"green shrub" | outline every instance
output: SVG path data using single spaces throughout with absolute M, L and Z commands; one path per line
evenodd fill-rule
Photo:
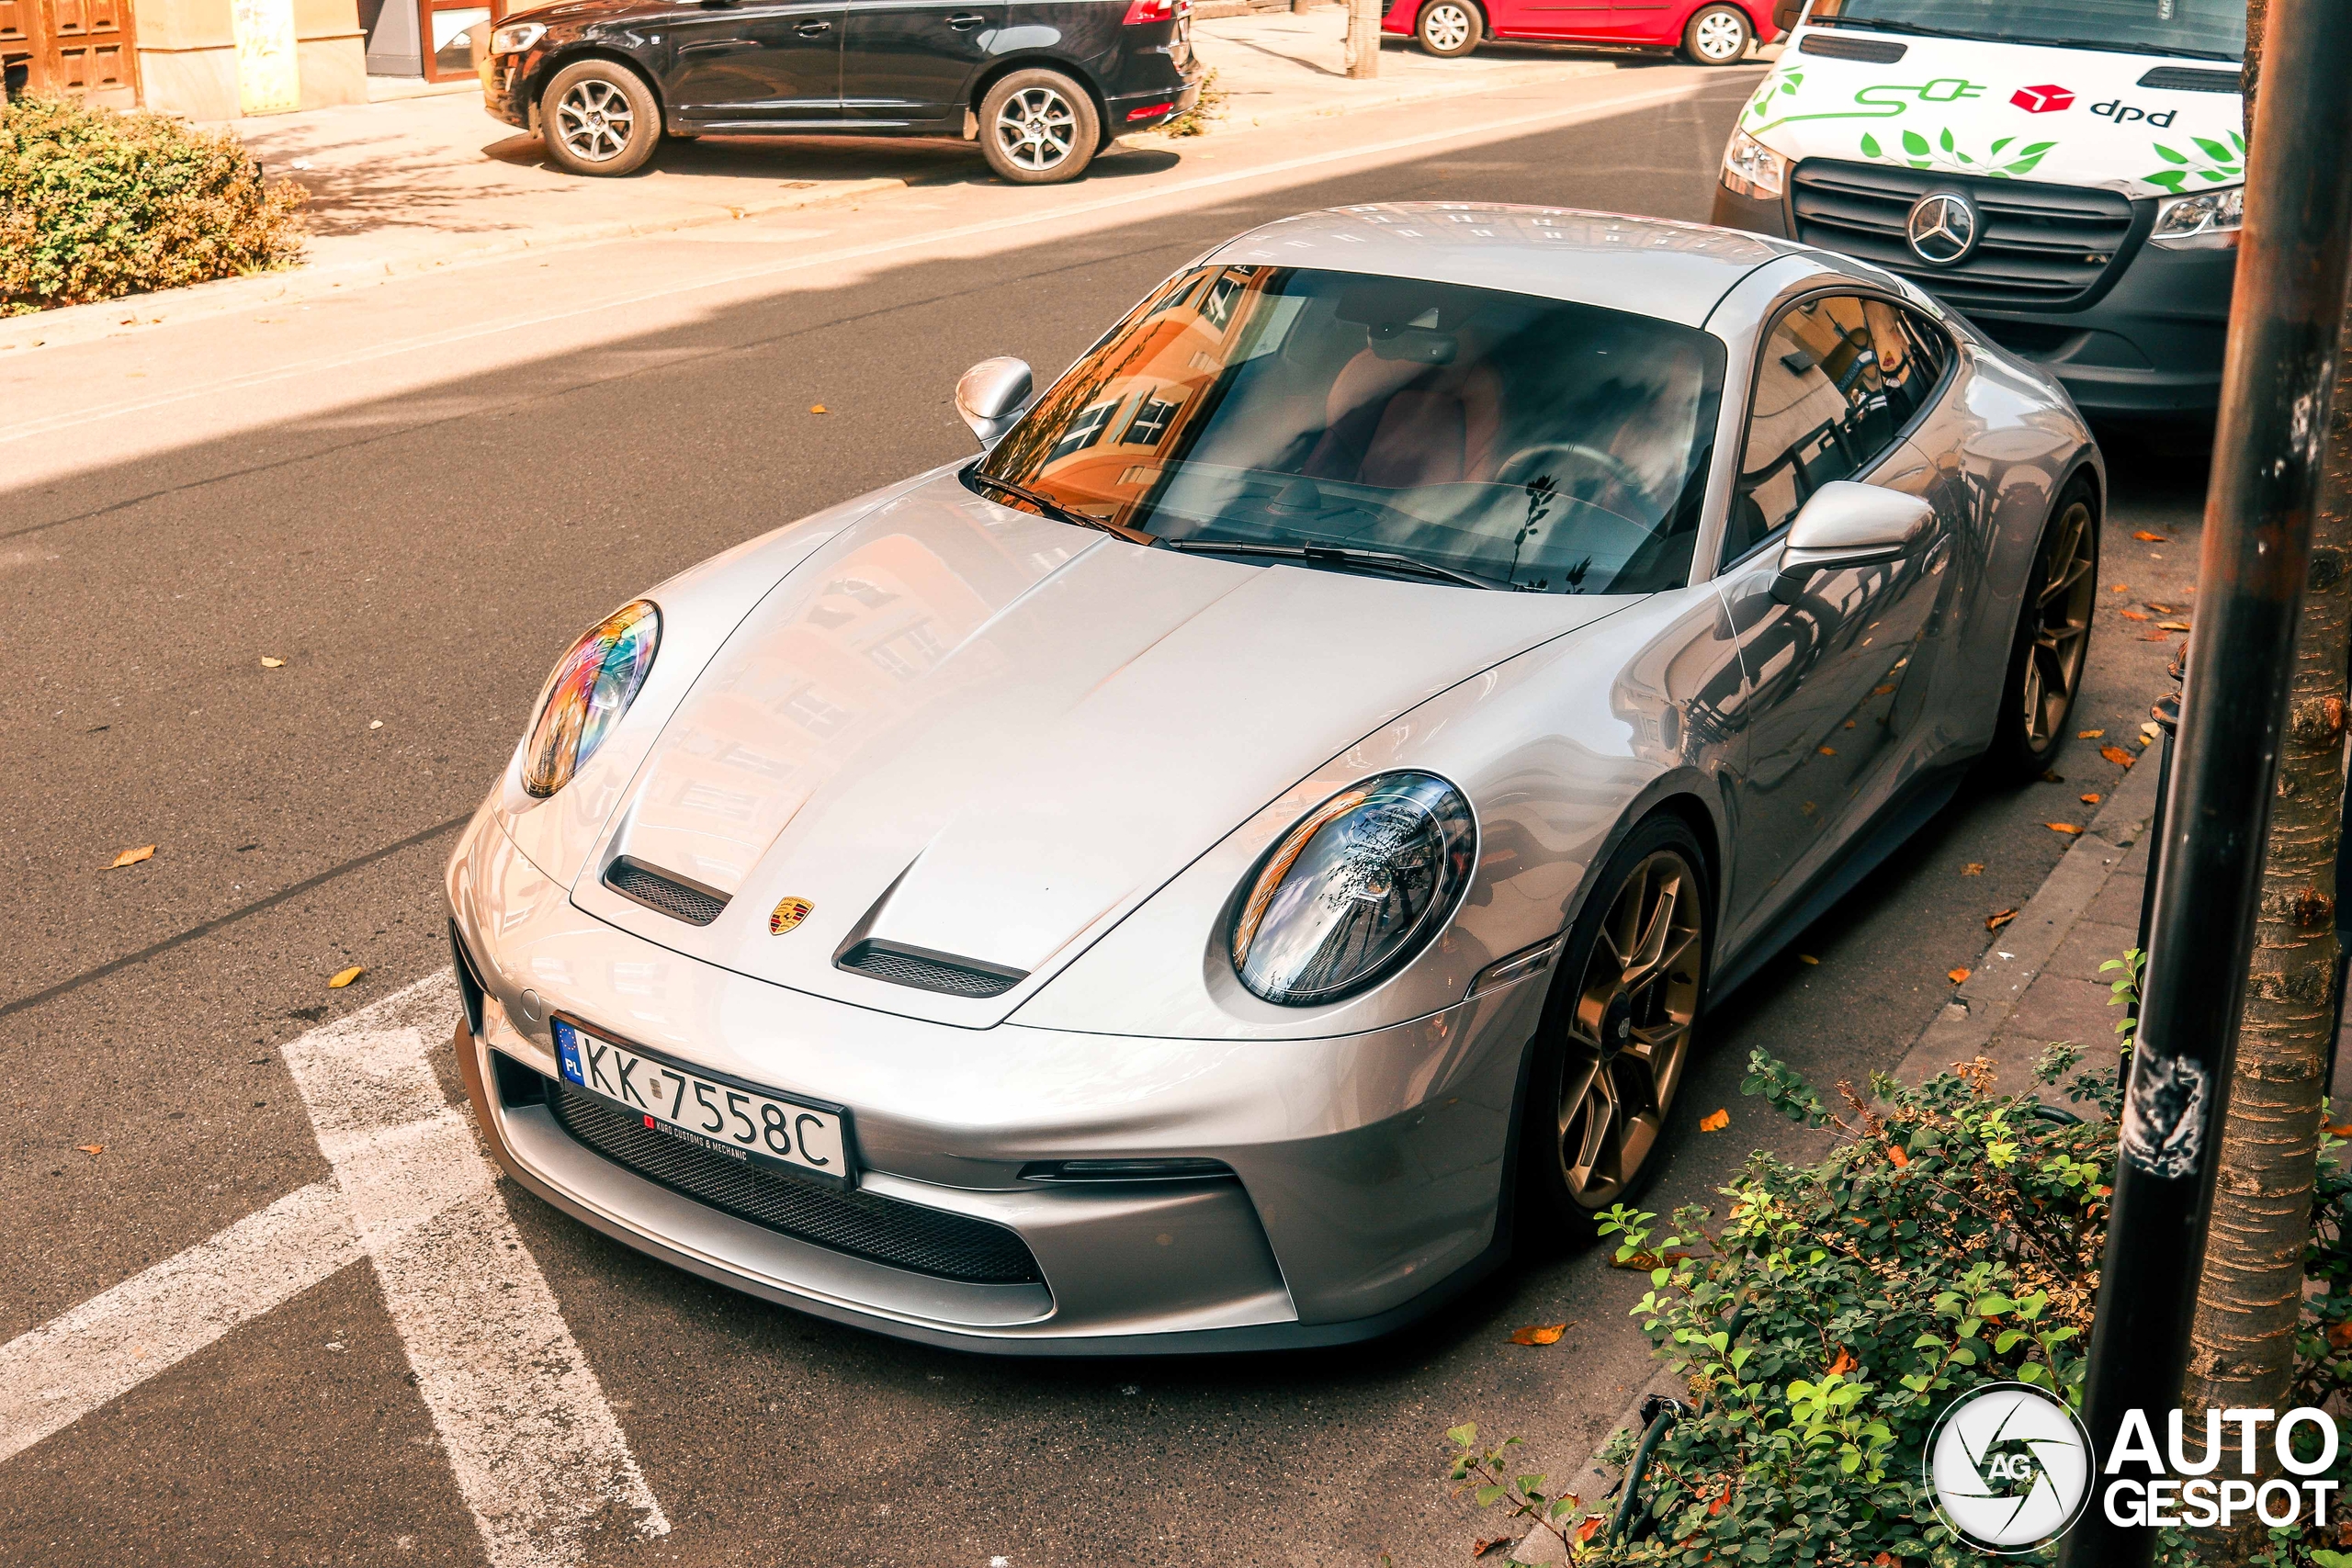
M 300 255 L 302 190 L 290 182 L 266 182 L 256 163 L 235 137 L 152 114 L 129 114 L 29 96 L 0 107 L 0 312 L 17 313 L 248 274 L 290 264 Z
M 1663 1429 L 1619 1534 L 1618 1502 L 1591 1503 L 1551 1492 L 1544 1476 L 1518 1474 L 1514 1444 L 1483 1448 L 1473 1427 L 1453 1428 L 1451 1477 L 1489 1506 L 1561 1536 L 1577 1563 L 1958 1568 L 1984 1561 L 1939 1523 L 1922 1486 L 1922 1461 L 1932 1422 L 1955 1397 L 1984 1381 L 2033 1382 L 2078 1403 L 2116 1145 L 2114 1059 L 2068 1087 L 2090 1120 L 2053 1119 L 2034 1095 L 1996 1095 L 1986 1063 L 1966 1064 L 1916 1089 L 1874 1077 L 1867 1099 L 1842 1083 L 1838 1114 L 1788 1068 L 1758 1051 L 1746 1087 L 1793 1118 L 1836 1134 L 1838 1147 L 1813 1165 L 1759 1152 L 1730 1187 L 1724 1221 L 1694 1205 L 1677 1212 L 1662 1235 L 1655 1215 L 1621 1207 L 1607 1215 L 1620 1265 L 1649 1269 L 1652 1288 L 1634 1310 L 1657 1355 L 1684 1377 L 1690 1411 Z M 2324 1134 L 2293 1404 L 2342 1407 L 2352 1388 L 2352 1182 L 2340 1137 Z M 2334 1530 L 2275 1531 L 2256 1561 L 2271 1567 L 2352 1568 Z M 2070 1047 L 2052 1047 L 2038 1075 L 2051 1085 L 2079 1063 Z M 2190 1562 L 2197 1543 L 2166 1530 L 2159 1560 Z M 1621 1430 L 1603 1459 L 1628 1467 L 1637 1435 Z M 2048 1547 L 2012 1561 L 2049 1562 L 2057 1551 Z
M 1208 120 L 1223 118 L 1229 92 L 1217 85 L 1218 73 L 1211 68 L 1204 76 L 1199 96 L 1193 107 L 1164 121 L 1158 129 L 1161 135 L 1179 138 L 1202 135 L 1208 131 Z

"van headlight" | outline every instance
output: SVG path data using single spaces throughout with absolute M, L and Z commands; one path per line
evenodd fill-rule
M 1784 190 L 1788 160 L 1741 130 L 1735 130 L 1725 150 L 1721 175 L 1722 185 L 1738 195 L 1758 198 L 1778 198 Z
M 2161 204 L 2150 238 L 2152 243 L 2171 248 L 2221 248 L 2235 245 L 2244 220 L 2245 186 L 2240 185 L 2172 198 Z
M 1261 860 L 1245 886 L 1228 940 L 1237 977 L 1258 998 L 1284 1006 L 1311 1006 L 1332 1002 L 1374 985 L 1399 968 L 1444 928 L 1470 880 L 1476 859 L 1476 828 L 1470 803 L 1450 782 L 1423 772 L 1399 772 L 1376 776 L 1334 795 L 1296 823 Z
M 661 619 L 657 605 L 641 599 L 626 605 L 576 640 L 557 665 L 542 694 L 523 758 L 523 787 L 535 797 L 551 796 L 572 778 L 626 712 L 644 682 L 658 649 Z

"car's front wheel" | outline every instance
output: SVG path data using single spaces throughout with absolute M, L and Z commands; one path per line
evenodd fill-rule
M 1539 1030 L 1521 1142 L 1523 1213 L 1534 1240 L 1590 1241 L 1600 1212 L 1638 1196 L 1663 1163 L 1659 1145 L 1692 1048 L 1711 946 L 1713 909 L 1699 840 L 1682 819 L 1662 815 L 1642 823 L 1611 855 L 1569 932 Z
M 1695 64 L 1716 66 L 1736 63 L 1746 56 L 1753 35 L 1751 24 L 1746 13 L 1734 5 L 1713 5 L 1696 11 L 1687 23 L 1681 48 L 1686 58 Z
M 1102 128 L 1091 96 L 1072 79 L 1054 71 L 1033 69 L 1012 73 L 992 85 L 983 100 L 978 116 L 982 150 L 990 167 L 1000 177 L 1012 183 L 1033 185 L 1058 183 L 1079 177 L 1094 158 L 1102 146 Z
M 1483 18 L 1476 6 L 1468 0 L 1432 0 L 1420 10 L 1414 33 L 1419 47 L 1430 55 L 1451 59 L 1469 54 L 1476 48 L 1483 35 Z
M 644 80 L 629 68 L 610 60 L 592 59 L 563 68 L 549 81 L 540 99 L 540 125 L 549 159 L 571 173 L 589 175 L 619 175 L 633 172 L 644 164 L 662 137 L 659 101 Z
M 2085 668 L 2097 592 L 2098 522 L 2095 491 L 2087 478 L 2077 478 L 2063 491 L 2043 529 L 2020 607 L 1989 762 L 1997 772 L 2030 778 L 2044 771 L 2062 746 Z

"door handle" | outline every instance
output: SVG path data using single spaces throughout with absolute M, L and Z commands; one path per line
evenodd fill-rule
M 969 13 L 960 13 L 947 18 L 947 25 L 953 29 L 961 32 L 981 25 L 986 19 L 983 15 Z
M 796 29 L 798 35 L 805 38 L 812 38 L 821 36 L 830 31 L 832 25 L 828 21 L 818 20 L 801 23 Z

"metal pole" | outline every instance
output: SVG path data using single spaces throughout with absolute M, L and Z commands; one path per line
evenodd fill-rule
M 2174 750 L 2181 704 L 2180 684 L 2185 676 L 2188 645 L 2187 639 L 2168 669 L 2176 688 L 2161 696 L 2151 705 L 2151 717 L 2160 732 L 2156 750 L 2157 783 L 2156 796 L 2147 829 L 2150 854 L 2144 875 L 2143 899 L 2133 944 L 2143 957 L 2148 950 L 2154 916 L 2154 902 L 2170 786 Z M 2118 1062 L 2118 1088 L 2128 1082 L 2129 1058 Z M 2140 1013 L 2139 1000 L 2134 996 L 2127 1010 L 2135 1029 Z
M 2149 959 L 2120 1130 L 2120 1145 L 2085 1392 L 2084 1416 L 2102 1467 L 2128 1410 L 2147 1409 L 2159 1433 L 2182 1384 L 2252 939 L 2267 817 L 2310 542 L 2352 234 L 2352 11 L 2345 0 L 2271 0 L 2249 166 L 2247 199 L 2199 570 L 2198 633 L 2189 662 L 2157 875 Z M 2064 1551 L 2068 1568 L 2136 1568 L 2150 1562 L 2157 1532 L 2109 1519 L 2103 1475 Z

